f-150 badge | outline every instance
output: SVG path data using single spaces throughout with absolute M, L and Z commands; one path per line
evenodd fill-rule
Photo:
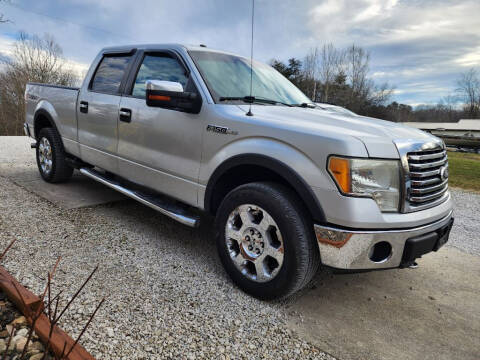
M 236 135 L 239 133 L 236 131 L 231 130 L 227 127 L 223 127 L 209 124 L 206 130 L 212 132 L 223 134 L 227 134 Z

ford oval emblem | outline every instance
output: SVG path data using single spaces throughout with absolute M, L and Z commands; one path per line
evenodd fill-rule
M 448 169 L 449 168 L 445 166 L 440 169 L 440 176 L 443 181 L 448 179 L 449 174 Z

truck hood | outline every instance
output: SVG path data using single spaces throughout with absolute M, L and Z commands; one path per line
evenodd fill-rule
M 253 105 L 252 110 L 255 118 L 262 121 L 286 123 L 294 129 L 306 131 L 310 133 L 320 133 L 325 134 L 326 131 L 343 135 L 344 136 L 352 136 L 362 141 L 371 157 L 398 158 L 399 154 L 393 141 L 403 139 L 409 139 L 421 142 L 440 141 L 435 136 L 420 130 L 392 122 L 363 116 L 353 116 L 336 113 L 330 111 L 317 108 L 303 108 L 293 107 Z M 241 110 L 248 111 L 248 106 L 240 105 Z

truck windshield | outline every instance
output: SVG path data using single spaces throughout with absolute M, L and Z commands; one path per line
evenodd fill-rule
M 242 98 L 250 96 L 250 60 L 238 56 L 206 51 L 190 51 L 189 53 L 196 64 L 213 97 L 215 102 L 223 101 L 242 102 Z M 259 99 L 267 99 L 272 100 L 272 103 L 264 103 L 262 104 L 275 104 L 276 101 L 280 104 L 296 105 L 309 104 L 313 102 L 287 79 L 277 71 L 271 67 L 259 62 L 253 61 L 253 84 L 252 97 Z

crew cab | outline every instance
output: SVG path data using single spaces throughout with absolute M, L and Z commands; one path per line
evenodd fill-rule
M 409 267 L 422 255 L 439 249 L 448 239 L 453 220 L 451 197 L 448 188 L 448 161 L 444 142 L 430 134 L 394 123 L 362 116 L 323 104 L 315 104 L 296 87 L 270 66 L 232 54 L 199 46 L 166 44 L 104 48 L 95 58 L 80 88 L 28 83 L 26 90 L 26 113 L 25 134 L 33 138 L 39 171 L 45 181 L 53 183 L 68 181 L 75 168 L 83 174 L 123 193 L 188 226 L 198 226 L 201 212 L 215 216 L 214 231 L 219 257 L 230 277 L 245 292 L 262 299 L 286 297 L 302 288 L 310 281 L 320 265 L 343 271 L 359 271 Z

